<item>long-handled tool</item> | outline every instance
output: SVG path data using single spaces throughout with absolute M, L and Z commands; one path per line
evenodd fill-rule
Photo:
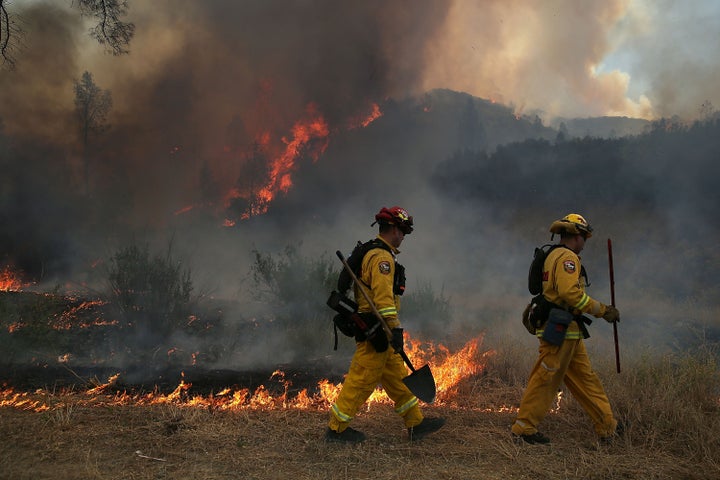
M 419 369 L 416 370 L 402 348 L 396 351 L 403 359 L 406 364 L 413 372 L 402 380 L 403 382 L 414 395 L 421 400 L 427 403 L 434 402 L 436 394 L 436 385 L 428 364 L 425 365 Z M 355 284 L 357 285 L 363 296 L 370 306 L 374 314 L 379 320 L 385 334 L 390 338 L 392 337 L 392 332 L 385 320 L 379 312 L 373 302 L 370 298 L 363 285 L 357 278 L 341 252 L 337 250 L 336 254 L 343 264 Z
M 613 257 L 612 252 L 612 243 L 609 237 L 607 242 L 608 248 L 609 270 L 611 297 L 611 304 L 614 308 L 616 306 L 615 302 L 614 279 Z M 614 341 L 615 351 L 616 369 L 617 373 L 621 373 L 619 350 L 618 337 L 617 320 L 613 324 Z

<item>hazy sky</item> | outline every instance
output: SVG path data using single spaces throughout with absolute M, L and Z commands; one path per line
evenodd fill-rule
M 720 22 L 720 2 L 712 0 L 615 0 L 487 1 L 455 0 L 439 41 L 429 46 L 432 55 L 425 79 L 426 87 L 449 87 L 484 97 L 494 97 L 526 111 L 537 109 L 551 116 L 574 116 L 623 115 L 649 118 L 676 114 L 685 118 L 697 116 L 701 104 L 708 100 L 716 106 L 720 104 L 720 86 L 716 80 L 719 72 Z

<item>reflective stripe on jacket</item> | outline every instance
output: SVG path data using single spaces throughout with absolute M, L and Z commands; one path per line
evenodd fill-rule
M 400 327 L 398 316 L 400 305 L 400 298 L 393 293 L 393 285 L 395 270 L 395 256 L 383 248 L 375 248 L 368 251 L 362 261 L 360 281 L 364 284 L 366 292 L 370 297 L 378 311 L 383 317 L 390 328 Z M 359 312 L 372 312 L 372 309 L 356 285 L 355 296 Z M 396 255 L 399 251 L 388 244 Z M 380 240 L 387 244 L 379 235 Z

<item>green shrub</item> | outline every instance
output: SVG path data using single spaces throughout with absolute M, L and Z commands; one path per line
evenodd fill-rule
M 443 290 L 436 294 L 430 282 L 419 282 L 414 288 L 408 287 L 402 298 L 400 316 L 403 324 L 411 324 L 421 333 L 437 340 L 447 333 L 447 327 L 451 324 L 452 316 L 450 304 L 450 299 L 446 297 Z
M 120 249 L 111 259 L 108 275 L 111 294 L 115 304 L 120 310 L 128 324 L 135 326 L 141 325 L 157 333 L 166 334 L 186 323 L 190 304 L 190 296 L 193 289 L 190 270 L 183 267 L 181 262 L 173 258 L 171 244 L 164 255 L 151 255 L 147 244 L 143 245 L 131 245 Z
M 252 277 L 256 287 L 255 294 L 257 299 L 270 304 L 278 305 L 284 308 L 286 313 L 314 314 L 328 308 L 325 305 L 326 297 L 335 286 L 339 271 L 325 254 L 315 259 L 301 256 L 295 246 L 286 246 L 283 252 L 275 255 L 253 249 L 254 262 L 251 267 Z
M 327 255 L 323 254 L 318 258 L 303 257 L 295 246 L 286 246 L 281 253 L 273 254 L 253 250 L 254 261 L 251 268 L 255 298 L 266 305 L 270 319 L 262 326 L 263 334 L 270 334 L 292 339 L 307 354 L 309 350 L 319 350 L 328 345 L 329 337 L 332 330 L 332 312 L 325 303 L 330 292 L 335 286 L 339 270 Z

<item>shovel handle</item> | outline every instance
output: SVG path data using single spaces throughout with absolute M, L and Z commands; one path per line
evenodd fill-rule
M 336 254 L 341 261 L 354 282 L 358 287 L 364 297 L 370 306 L 374 314 L 379 320 L 382 327 L 388 338 L 392 338 L 392 332 L 385 320 L 379 312 L 373 302 L 370 298 L 363 285 L 357 278 L 357 277 L 348 264 L 342 253 L 338 250 Z M 416 370 L 404 350 L 402 348 L 396 351 L 396 353 L 400 354 L 407 366 L 415 373 Z
M 370 298 L 364 287 L 350 267 L 342 253 L 338 250 L 336 254 L 341 261 L 354 282 L 358 287 L 364 297 L 370 306 L 374 314 L 380 322 L 383 329 L 388 337 L 388 338 L 392 338 L 392 333 L 390 329 L 385 320 L 379 312 Z
M 402 349 L 396 352 L 400 354 L 404 361 L 411 370 L 412 372 L 416 372 L 417 371 L 415 367 L 412 364 L 409 358 L 403 349 Z

